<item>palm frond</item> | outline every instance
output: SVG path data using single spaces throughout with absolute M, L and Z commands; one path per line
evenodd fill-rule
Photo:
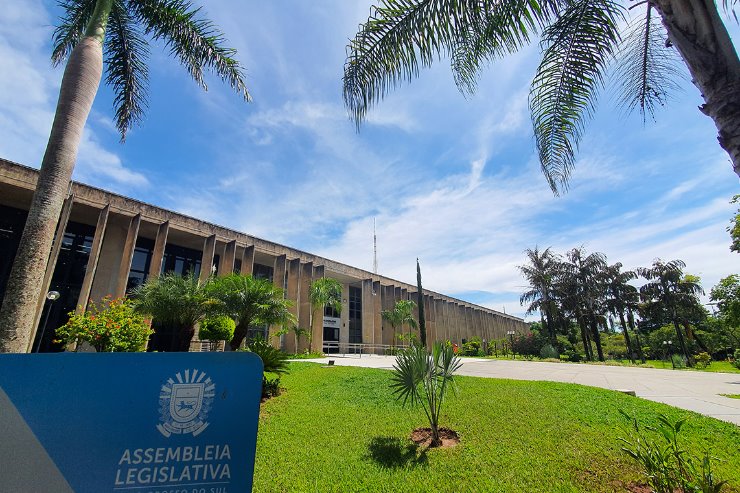
M 671 93 L 679 89 L 678 81 L 683 77 L 679 67 L 679 59 L 675 50 L 666 46 L 667 33 L 657 16 L 652 15 L 652 7 L 648 2 L 645 16 L 637 18 L 627 29 L 627 33 L 618 56 L 618 62 L 616 66 L 616 83 L 619 96 L 619 105 L 629 113 L 638 110 L 641 114 L 644 122 L 648 116 L 653 119 L 657 108 L 664 105 Z
M 480 2 L 476 0 L 383 0 L 381 6 L 373 7 L 369 19 L 360 26 L 360 30 L 347 47 L 347 57 L 344 67 L 344 101 L 358 127 L 369 107 L 384 97 L 389 89 L 418 76 L 420 68 L 430 66 L 434 59 L 451 52 L 459 37 L 458 32 L 480 21 Z
M 127 0 L 130 8 L 137 18 L 145 27 L 145 32 L 152 35 L 154 39 L 161 39 L 186 68 L 198 85 L 207 90 L 203 72 L 204 67 L 211 69 L 247 101 L 251 101 L 251 97 L 245 84 L 243 70 L 239 63 L 234 57 L 236 50 L 223 46 L 225 38 L 222 32 L 211 22 L 199 17 L 200 8 L 194 8 L 191 2 L 184 0 Z
M 476 90 L 478 72 L 483 65 L 499 57 L 516 52 L 524 45 L 529 43 L 532 35 L 543 29 L 546 25 L 557 13 L 565 2 L 557 0 L 501 0 L 492 2 L 484 2 L 480 12 L 480 20 L 475 24 L 460 26 L 451 54 L 451 63 L 456 85 L 464 95 L 472 94 Z
M 57 66 L 66 60 L 69 55 L 81 38 L 86 28 L 95 7 L 96 0 L 59 0 L 59 7 L 64 13 L 60 23 L 54 30 L 52 43 L 53 47 L 52 55 L 51 59 L 54 66 Z
M 597 97 L 598 90 L 602 87 L 607 64 L 619 42 L 618 21 L 622 19 L 624 10 L 620 5 L 610 0 L 579 0 L 572 3 L 561 13 L 560 17 L 543 31 L 544 53 L 531 87 L 529 102 L 541 166 L 551 188 L 556 195 L 567 188 L 568 180 L 574 164 L 574 157 L 586 119 L 590 117 Z
M 116 125 L 121 135 L 121 141 L 125 140 L 127 131 L 136 123 L 140 122 L 147 104 L 146 97 L 148 77 L 148 70 L 146 62 L 148 55 L 148 45 L 141 35 L 139 27 L 120 0 L 115 0 L 111 10 L 105 41 L 106 55 L 106 82 L 112 86 L 115 95 L 114 102 Z

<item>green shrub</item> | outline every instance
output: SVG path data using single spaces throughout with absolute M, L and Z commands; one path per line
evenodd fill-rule
M 686 368 L 687 364 L 687 362 L 684 356 L 679 354 L 673 354 L 671 357 L 673 367 L 681 369 Z
M 540 351 L 540 357 L 544 359 L 559 359 L 559 355 L 556 349 L 552 345 L 548 343 L 543 346 Z
M 545 343 L 537 332 L 530 332 L 526 334 L 513 337 L 512 348 L 513 352 L 519 355 L 529 358 L 540 355 L 540 351 Z
M 280 377 L 276 377 L 272 379 L 269 379 L 265 376 L 263 376 L 262 391 L 262 398 L 265 399 L 278 396 L 281 392 L 280 383 Z
M 583 360 L 582 356 L 579 352 L 575 351 L 570 351 L 565 354 L 565 355 L 568 361 L 575 362 L 579 362 Z
M 205 319 L 200 322 L 199 337 L 200 340 L 218 341 L 230 341 L 233 337 L 235 328 L 235 324 L 234 320 L 227 316 L 219 316 Z
M 482 340 L 479 336 L 474 336 L 468 341 L 463 344 L 462 349 L 462 354 L 466 356 L 483 356 L 482 345 Z
M 697 368 L 706 368 L 710 366 L 712 359 L 709 354 L 705 352 L 702 352 L 695 356 L 695 363 Z
M 265 373 L 270 373 L 278 375 L 289 372 L 287 359 L 287 355 L 278 349 L 275 348 L 266 341 L 260 338 L 249 340 L 245 349 L 258 355 L 263 363 Z
M 734 353 L 734 358 L 733 365 L 738 369 L 740 369 L 740 349 L 736 349 Z
M 693 492 L 700 493 L 720 493 L 727 481 L 716 481 L 712 472 L 710 454 L 705 450 L 700 460 L 681 442 L 680 433 L 686 418 L 672 422 L 663 414 L 658 415 L 658 427 L 643 426 L 634 418 L 622 410 L 620 412 L 630 423 L 630 428 L 627 432 L 628 437 L 618 438 L 624 445 L 621 449 L 642 466 L 646 481 L 655 493 Z
M 134 311 L 133 301 L 123 298 L 112 299 L 106 296 L 99 305 L 91 302 L 83 314 L 69 313 L 70 318 L 66 324 L 56 330 L 56 336 L 60 342 L 66 345 L 74 343 L 86 342 L 95 348 L 96 352 L 136 352 L 145 350 L 149 337 L 153 332 L 149 325 L 150 321 Z

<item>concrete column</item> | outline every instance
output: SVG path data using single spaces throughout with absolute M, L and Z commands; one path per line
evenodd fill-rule
M 240 273 L 243 275 L 253 275 L 254 254 L 255 252 L 253 244 L 245 246 L 242 256 L 242 259 Z
M 299 316 L 299 327 L 310 333 L 311 327 L 311 322 L 310 285 L 312 280 L 313 270 L 313 264 L 309 262 L 300 265 L 299 293 L 298 295 L 299 305 L 298 310 Z M 298 351 L 302 351 L 309 347 L 308 337 L 304 337 L 300 342 Z M 313 350 L 322 350 L 314 345 L 312 345 Z
M 342 287 L 342 310 L 340 314 L 340 323 L 341 321 L 339 336 L 339 342 L 342 344 L 347 344 L 349 340 L 349 284 L 343 282 Z
M 155 241 L 155 243 L 148 274 L 148 279 L 155 279 L 159 277 L 162 269 L 162 265 L 169 229 L 169 221 L 166 221 L 159 225 Z
M 42 284 L 41 294 L 37 303 L 35 317 L 31 335 L 29 339 L 29 345 L 26 352 L 31 352 L 35 339 L 38 326 L 46 300 L 46 296 L 49 290 L 51 281 L 56 265 L 71 211 L 74 201 L 74 195 L 69 195 L 63 202 L 62 208 L 55 232 L 54 240 L 52 246 Z
M 428 312 L 428 316 L 429 324 L 427 328 L 427 338 L 429 346 L 431 347 L 437 339 L 437 334 L 434 297 L 428 295 L 427 300 Z
M 404 301 L 409 300 L 409 296 L 408 292 L 406 288 L 400 288 L 400 296 L 399 300 L 400 300 Z M 404 325 L 398 329 L 400 334 L 405 335 L 409 334 L 411 329 L 408 325 Z
M 225 276 L 233 273 L 234 269 L 235 258 L 236 250 L 236 240 L 232 240 L 225 245 L 224 252 L 220 259 L 218 271 L 219 276 Z
M 299 304 L 298 297 L 300 277 L 300 258 L 289 260 L 287 268 L 287 283 L 286 298 L 294 303 L 290 308 L 290 312 L 298 319 Z M 295 338 L 295 333 L 291 331 L 285 336 L 285 350 L 289 353 L 296 353 L 298 349 Z
M 319 307 L 315 309 L 312 307 L 313 316 L 311 326 L 312 339 L 314 348 L 323 348 L 323 327 L 324 307 Z M 314 266 L 312 276 L 312 282 L 325 276 L 325 269 L 323 265 Z
M 89 300 L 93 281 L 97 267 L 110 209 L 109 203 L 100 212 L 98 218 L 89 256 L 81 289 L 77 304 L 76 313 L 82 313 L 86 310 Z
M 373 283 L 372 279 L 364 279 L 362 283 L 362 343 L 373 343 L 374 327 L 374 317 L 373 312 L 374 304 L 372 292 L 373 290 Z
M 373 284 L 373 313 L 374 317 L 373 324 L 374 331 L 373 332 L 373 344 L 383 344 L 382 315 L 381 316 L 382 307 L 382 288 L 379 281 L 375 281 Z M 374 352 L 378 352 L 377 348 Z
M 131 266 L 142 215 L 138 214 L 131 219 L 123 249 L 114 297 L 120 297 L 126 295 L 126 288 L 128 280 L 128 276 Z
M 389 311 L 393 309 L 395 288 L 392 286 L 384 286 L 380 288 L 382 294 L 381 305 L 383 311 Z M 382 344 L 391 345 L 394 343 L 394 330 L 390 323 L 386 322 L 381 315 L 382 333 Z
M 199 278 L 200 282 L 203 283 L 211 276 L 214 257 L 215 256 L 216 236 L 215 234 L 208 237 L 204 240 L 204 244 L 201 261 L 201 266 Z
M 276 257 L 274 262 L 273 279 L 273 285 L 283 291 L 285 283 L 286 265 L 287 262 L 286 255 L 281 255 Z M 277 332 L 283 328 L 279 325 L 273 325 L 268 328 L 268 341 L 273 347 L 280 348 L 280 342 L 278 337 L 276 337 Z M 283 292 L 283 296 L 285 296 L 285 292 Z

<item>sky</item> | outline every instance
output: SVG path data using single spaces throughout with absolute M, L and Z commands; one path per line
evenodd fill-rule
M 483 68 L 475 95 L 464 97 L 457 89 L 445 58 L 410 83 L 400 86 L 371 111 L 358 133 L 342 102 L 342 81 L 345 47 L 369 13 L 371 0 L 318 0 L 313 2 L 209 0 L 202 11 L 222 29 L 246 71 L 252 103 L 246 103 L 215 77 L 208 77 L 208 92 L 201 90 L 159 42 L 152 43 L 149 60 L 150 82 L 145 120 L 121 143 L 113 123 L 112 92 L 104 84 L 97 95 L 81 144 L 73 179 L 371 271 L 373 267 L 373 224 L 376 220 L 378 273 L 414 285 L 416 257 L 421 261 L 424 287 L 507 313 L 525 316 L 518 299 L 527 286 L 517 267 L 525 263 L 525 249 L 550 247 L 559 254 L 575 247 L 606 253 L 609 263 L 621 262 L 627 269 L 650 265 L 655 258 L 684 260 L 687 272 L 700 276 L 707 293 L 721 278 L 738 271 L 740 256 L 729 251 L 730 238 L 726 230 L 735 209 L 728 201 L 740 191 L 727 154 L 718 146 L 713 122 L 696 109 L 703 102 L 685 71 L 678 93 L 644 125 L 640 115 L 626 115 L 616 104 L 612 86 L 602 90 L 594 118 L 587 124 L 568 192 L 554 197 L 540 171 L 527 105 L 528 87 L 538 63 L 538 44 Z M 60 12 L 54 1 L 13 0 L 0 8 L 0 156 L 38 169 L 51 127 L 62 71 L 50 65 L 51 36 Z

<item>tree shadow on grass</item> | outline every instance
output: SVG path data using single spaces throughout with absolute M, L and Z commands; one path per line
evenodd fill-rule
M 427 465 L 428 461 L 425 448 L 420 451 L 418 445 L 409 442 L 408 440 L 396 437 L 373 437 L 368 446 L 368 453 L 365 458 L 370 459 L 377 463 L 381 467 L 389 469 L 423 466 Z

